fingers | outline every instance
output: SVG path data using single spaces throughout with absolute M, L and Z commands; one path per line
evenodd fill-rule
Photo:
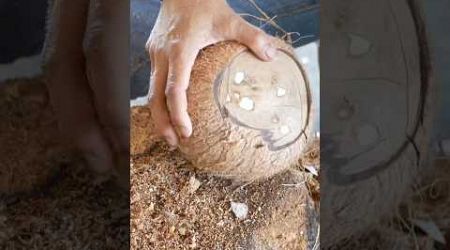
M 151 61 L 152 65 L 152 75 L 150 81 L 150 106 L 152 117 L 154 121 L 155 129 L 156 134 L 165 139 L 170 146 L 174 147 L 178 145 L 178 138 L 176 133 L 171 123 L 166 103 L 165 91 L 168 71 L 168 62 L 163 56 L 159 55 L 160 56 L 151 56 L 153 60 Z
M 90 2 L 87 26 L 85 36 L 83 43 L 83 48 L 86 59 L 86 71 L 94 98 L 95 108 L 98 118 L 112 149 L 115 156 L 115 165 L 117 172 L 122 172 L 120 168 L 125 167 L 127 172 L 129 169 L 129 164 L 119 164 L 119 155 L 129 153 L 129 88 L 128 51 L 128 31 L 129 17 L 126 1 L 119 1 L 91 0 Z
M 82 41 L 84 34 L 86 24 L 87 8 L 87 1 L 72 1 L 58 0 L 53 3 L 48 29 L 49 29 L 44 56 L 45 60 L 45 68 L 46 81 L 53 108 L 54 109 L 63 138 L 80 150 L 94 171 L 105 174 L 111 169 L 112 163 L 112 154 L 108 143 L 98 122 L 93 104 L 93 100 L 90 89 L 88 85 L 84 70 L 85 66 L 84 59 L 82 55 Z
M 236 18 L 235 21 L 230 22 L 232 27 L 230 27 L 231 31 L 230 38 L 228 39 L 233 39 L 245 45 L 252 50 L 254 54 L 263 60 L 268 61 L 272 60 L 276 56 L 277 50 L 272 37 L 268 35 L 263 31 L 247 22 L 239 16 L 235 16 L 232 18 Z
M 174 49 L 175 53 L 169 59 L 168 79 L 165 91 L 166 101 L 169 111 L 171 123 L 180 138 L 188 138 L 192 133 L 192 124 L 187 111 L 188 105 L 186 92 L 188 88 L 191 70 L 195 60 L 198 50 L 194 49 L 183 49 L 178 52 Z
M 188 88 L 191 70 L 198 52 L 197 43 L 189 42 L 178 43 L 171 46 L 169 52 L 165 49 L 154 49 L 155 45 L 149 42 L 147 46 L 149 53 L 152 69 L 152 74 L 149 91 L 150 101 L 150 106 L 155 125 L 156 132 L 159 136 L 164 138 L 171 146 L 177 146 L 180 139 L 189 137 L 192 133 L 192 124 L 187 111 L 188 105 L 187 96 L 186 92 Z

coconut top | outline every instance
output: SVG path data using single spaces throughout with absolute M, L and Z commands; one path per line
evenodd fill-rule
M 223 116 L 228 118 L 239 125 L 260 131 L 262 137 L 271 150 L 277 150 L 288 146 L 295 142 L 302 134 L 306 128 L 309 118 L 309 91 L 300 66 L 293 56 L 284 50 L 280 50 L 275 59 L 269 62 L 264 62 L 255 57 L 249 50 L 244 50 L 231 60 L 214 82 L 214 93 L 216 102 Z
M 260 60 L 246 47 L 236 42 L 223 42 L 208 47 L 200 52 L 192 70 L 188 92 L 188 111 L 192 120 L 193 130 L 192 136 L 180 142 L 180 149 L 184 156 L 198 169 L 234 180 L 251 181 L 268 177 L 280 172 L 297 163 L 306 144 L 310 119 L 310 95 L 308 83 L 300 65 L 293 56 L 291 47 L 280 40 L 278 56 L 270 62 Z

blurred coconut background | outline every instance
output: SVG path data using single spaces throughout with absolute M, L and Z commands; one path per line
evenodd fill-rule
M 109 183 L 97 184 L 94 177 L 82 162 L 68 153 L 58 145 L 56 136 L 57 126 L 49 102 L 46 88 L 41 75 L 41 52 L 45 35 L 45 21 L 47 10 L 47 0 L 28 1 L 24 0 L 0 0 L 0 187 L 0 249 L 129 249 L 129 194 L 121 193 Z

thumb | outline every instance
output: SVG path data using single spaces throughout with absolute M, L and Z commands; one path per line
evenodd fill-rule
M 247 22 L 244 19 L 240 18 L 240 21 L 235 24 L 239 27 L 234 27 L 235 33 L 233 39 L 247 46 L 257 56 L 261 59 L 267 61 L 269 61 L 275 58 L 277 52 L 277 48 L 274 43 L 274 39 L 263 31 Z

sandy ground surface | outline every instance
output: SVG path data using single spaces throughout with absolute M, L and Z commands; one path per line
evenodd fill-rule
M 304 165 L 319 166 L 318 140 L 311 145 L 307 156 L 286 172 L 269 179 L 251 183 L 238 183 L 196 172 L 190 164 L 176 151 L 170 151 L 168 147 L 152 135 L 149 110 L 145 108 L 133 108 L 131 117 L 132 121 L 131 145 L 132 157 L 131 174 L 132 178 L 131 197 L 131 245 L 133 249 L 302 249 L 318 247 L 318 209 L 319 189 L 316 175 L 304 169 Z M 240 204 L 248 208 L 247 215 L 241 218 L 233 208 L 234 204 Z
M 129 195 L 118 191 L 111 183 L 96 184 L 95 179 L 79 160 L 63 152 L 55 141 L 56 124 L 50 108 L 45 88 L 40 78 L 10 81 L 0 85 L 0 233 L 0 249 L 128 249 L 129 241 Z
M 304 172 L 295 169 L 263 182 L 239 185 L 235 185 L 228 181 L 196 173 L 190 169 L 189 164 L 180 157 L 177 152 L 170 152 L 161 144 L 155 144 L 148 156 L 134 157 L 132 172 L 131 207 L 131 243 L 133 249 L 304 249 L 308 245 L 310 250 L 316 241 L 318 226 L 317 221 L 317 213 L 306 192 L 307 188 L 305 184 L 307 176 Z M 232 209 L 232 203 L 241 203 L 248 206 L 248 213 L 245 218 L 239 219 Z

